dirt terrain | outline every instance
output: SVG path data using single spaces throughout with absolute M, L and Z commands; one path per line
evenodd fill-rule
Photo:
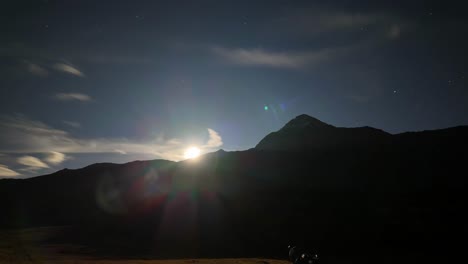
M 129 264 L 287 264 L 288 262 L 284 260 L 261 259 L 257 258 L 215 259 L 190 259 L 168 260 L 153 260 L 146 257 L 137 257 L 125 259 L 117 259 L 111 256 L 97 256 L 94 251 L 83 246 L 70 244 L 57 244 L 50 240 L 54 235 L 61 232 L 65 227 L 45 227 L 16 230 L 0 230 L 0 264 L 6 264 L 10 263 L 15 264 L 28 263 L 43 264 L 108 264 L 112 263 Z

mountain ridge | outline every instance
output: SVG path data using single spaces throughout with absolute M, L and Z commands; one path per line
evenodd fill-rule
M 297 136 L 298 129 L 301 132 L 314 133 L 316 129 L 323 130 L 327 130 L 328 133 L 333 130 L 340 130 L 344 132 L 353 131 L 369 131 L 369 134 L 376 133 L 381 135 L 390 136 L 394 139 L 398 138 L 403 139 L 425 134 L 438 134 L 451 133 L 456 134 L 456 132 L 468 132 L 468 126 L 462 125 L 438 129 L 432 129 L 417 131 L 410 131 L 392 134 L 381 129 L 369 126 L 353 127 L 336 127 L 306 114 L 300 114 L 286 123 L 284 126 L 277 131 L 272 132 L 267 135 L 253 148 L 251 150 L 264 150 L 263 144 L 268 144 L 263 141 L 278 140 L 278 135 L 282 137 L 282 133 L 292 133 L 293 136 Z M 152 160 L 136 160 L 123 163 L 102 162 L 90 164 L 81 168 L 71 169 L 66 168 L 47 174 L 34 176 L 33 178 L 49 175 L 69 170 L 70 171 L 85 169 L 89 169 L 98 166 L 106 166 L 123 165 L 142 162 L 176 162 L 174 161 L 159 159 L 154 159 Z M 266 150 L 297 151 L 302 149 L 296 146 L 293 146 L 291 149 L 279 147 L 281 148 L 268 147 Z M 241 152 L 243 151 L 227 151 L 220 149 L 214 152 L 205 154 L 203 155 L 222 153 L 220 154 L 226 153 Z M 19 180 L 28 179 L 30 178 L 0 178 L 0 180 Z M 304 145 L 307 147 L 314 147 L 309 145 Z
M 255 147 L 255 149 L 266 150 L 289 150 L 312 149 L 331 147 L 340 145 L 350 147 L 356 147 L 362 144 L 381 144 L 392 135 L 382 130 L 366 126 L 350 128 L 332 126 L 308 115 L 302 114 L 291 120 L 283 127 L 279 130 L 271 133 L 264 137 Z
M 14 228 L 59 225 L 73 226 L 76 230 L 62 237 L 67 244 L 71 241 L 109 253 L 152 256 L 165 258 L 233 256 L 242 257 L 260 255 L 281 258 L 285 247 L 292 241 L 315 246 L 324 254 L 343 254 L 349 256 L 365 247 L 370 252 L 415 252 L 421 256 L 434 251 L 447 255 L 464 252 L 462 247 L 468 220 L 464 213 L 468 180 L 463 173 L 468 160 L 468 127 L 461 127 L 393 135 L 370 128 L 331 128 L 310 118 L 314 125 L 301 121 L 304 126 L 290 126 L 282 132 L 266 136 L 272 147 L 230 152 L 220 151 L 206 154 L 192 162 L 174 162 L 161 160 L 139 161 L 122 164 L 98 164 L 75 170 L 65 170 L 28 179 L 0 181 L 0 226 Z M 121 243 L 117 247 L 113 240 Z

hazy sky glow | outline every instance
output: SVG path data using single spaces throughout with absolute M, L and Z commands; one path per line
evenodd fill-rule
M 240 150 L 252 147 L 267 134 L 299 114 L 305 113 L 337 126 L 372 126 L 394 133 L 411 130 L 433 129 L 468 124 L 467 54 L 468 26 L 464 6 L 449 3 L 437 4 L 426 1 L 392 1 L 387 4 L 377 4 L 373 1 L 257 1 L 233 1 L 229 3 L 222 1 L 141 1 L 45 1 L 12 1 L 2 4 L 0 20 L 1 35 L 0 50 L 0 177 L 25 177 L 53 172 L 64 167 L 75 168 L 96 162 L 125 162 L 137 159 L 183 159 L 185 150 L 191 146 L 198 146 L 203 154 L 217 149 Z

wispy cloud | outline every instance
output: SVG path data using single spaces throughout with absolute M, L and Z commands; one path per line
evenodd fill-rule
M 308 35 L 312 35 L 324 33 L 334 33 L 358 31 L 373 29 L 385 31 L 388 26 L 397 23 L 409 23 L 409 21 L 399 16 L 384 12 L 346 12 L 332 9 L 314 8 L 303 8 L 298 10 L 294 10 L 276 20 L 274 24 L 279 31 L 287 30 L 291 32 L 299 33 Z
M 13 130 L 20 132 L 20 131 L 27 132 L 27 134 L 31 134 L 40 136 L 49 135 L 56 137 L 61 137 L 67 135 L 67 132 L 57 129 L 52 128 L 41 122 L 32 120 L 21 114 L 17 114 L 13 116 L 0 116 L 0 127 L 4 128 L 0 131 L 1 132 L 5 132 Z M 0 133 L 1 136 L 5 134 Z M 0 137 L 1 140 L 5 138 Z M 3 129 L 8 129 L 4 131 Z
M 15 171 L 8 168 L 7 166 L 0 164 L 0 177 L 14 177 L 22 175 L 20 174 Z
M 69 64 L 63 63 L 57 63 L 52 66 L 55 70 L 73 75 L 80 77 L 84 77 L 84 75 L 80 70 L 73 66 Z
M 43 77 L 49 76 L 48 75 L 49 73 L 47 69 L 37 64 L 30 62 L 26 61 L 25 64 L 28 71 L 30 73 L 36 76 Z
M 280 50 L 274 50 L 265 48 L 228 47 L 218 46 L 210 47 L 213 54 L 232 64 L 248 66 L 258 66 L 295 69 L 302 68 L 327 62 L 352 53 L 361 48 L 379 45 L 383 41 L 400 38 L 403 32 L 410 30 L 412 22 L 404 18 L 385 13 L 365 13 L 345 12 L 334 10 L 326 10 L 319 8 L 307 8 L 298 10 L 287 11 L 285 15 L 274 19 L 265 24 L 263 30 L 272 34 L 266 37 L 279 41 L 286 40 L 293 42 L 298 41 L 316 43 L 315 47 L 303 50 L 296 49 Z M 324 42 L 320 39 L 323 34 L 333 34 L 333 40 L 340 36 L 347 41 L 331 42 L 325 46 L 321 46 Z M 353 33 L 355 37 L 350 38 L 349 33 Z
M 371 10 L 359 12 L 315 5 L 311 4 L 311 6 L 302 8 L 285 10 L 283 13 L 265 23 L 262 28 L 262 34 L 266 35 L 266 38 L 271 38 L 278 42 L 293 43 L 297 42 L 302 43 L 313 43 L 313 45 L 332 45 L 337 44 L 341 46 L 357 46 L 362 45 L 371 48 L 401 37 L 416 28 L 416 22 L 410 17 L 406 17 L 399 14 L 388 12 L 388 10 Z
M 328 49 L 323 49 L 315 51 L 299 52 L 274 52 L 261 49 L 232 49 L 219 47 L 215 47 L 211 50 L 217 55 L 231 63 L 242 65 L 275 67 L 280 68 L 299 68 L 307 65 L 314 64 L 330 59 L 336 52 L 336 50 Z
M 51 164 L 52 164 L 56 165 L 61 163 L 67 159 L 67 156 L 64 154 L 59 152 L 53 151 L 52 151 L 48 153 L 45 159 L 45 161 Z
M 223 145 L 223 142 L 221 137 L 217 132 L 212 129 L 208 128 L 209 138 L 209 139 L 204 147 L 209 148 L 215 148 L 219 147 Z
M 43 162 L 39 159 L 33 156 L 22 156 L 17 159 L 17 162 L 22 165 L 24 165 L 28 167 L 33 170 L 37 169 L 48 168 L 50 167 L 45 163 Z
M 54 98 L 61 101 L 70 101 L 74 100 L 86 102 L 90 101 L 93 99 L 88 95 L 80 93 L 59 93 L 55 95 Z
M 113 150 L 117 153 L 124 155 L 125 155 L 128 153 L 124 151 L 119 149 L 118 149 Z
M 165 139 L 161 137 L 151 139 L 133 140 L 125 138 L 78 138 L 69 134 L 65 131 L 53 128 L 41 122 L 31 120 L 21 115 L 16 116 L 0 118 L 0 152 L 5 153 L 50 153 L 51 151 L 64 154 L 71 153 L 109 153 L 146 154 L 150 157 L 159 158 L 177 161 L 184 159 L 184 152 L 189 144 L 179 139 L 175 138 Z M 222 145 L 222 138 L 214 129 L 208 129 L 208 138 L 205 144 L 201 145 L 202 152 L 206 152 L 214 150 Z M 59 158 L 56 154 L 54 158 Z
M 80 128 L 81 126 L 82 125 L 78 122 L 72 121 L 63 120 L 65 121 L 61 121 L 65 124 L 71 127 L 76 128 Z

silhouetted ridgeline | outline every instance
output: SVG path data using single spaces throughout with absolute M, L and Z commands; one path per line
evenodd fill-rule
M 356 128 L 336 128 L 304 114 L 289 122 L 284 128 L 267 136 L 254 148 L 246 151 L 232 152 L 219 151 L 205 155 L 197 161 L 172 162 L 160 160 L 131 162 L 126 164 L 97 164 L 76 170 L 62 170 L 52 174 L 24 180 L 0 180 L 1 227 L 16 227 L 58 225 L 73 225 L 70 233 L 56 239 L 72 240 L 115 254 L 148 254 L 160 257 L 214 257 L 243 256 L 286 257 L 286 246 L 292 242 L 318 248 L 319 252 L 326 255 L 392 256 L 406 255 L 419 257 L 452 256 L 465 251 L 467 234 L 466 199 L 466 173 L 468 161 L 468 127 L 462 127 L 394 135 L 370 127 Z

